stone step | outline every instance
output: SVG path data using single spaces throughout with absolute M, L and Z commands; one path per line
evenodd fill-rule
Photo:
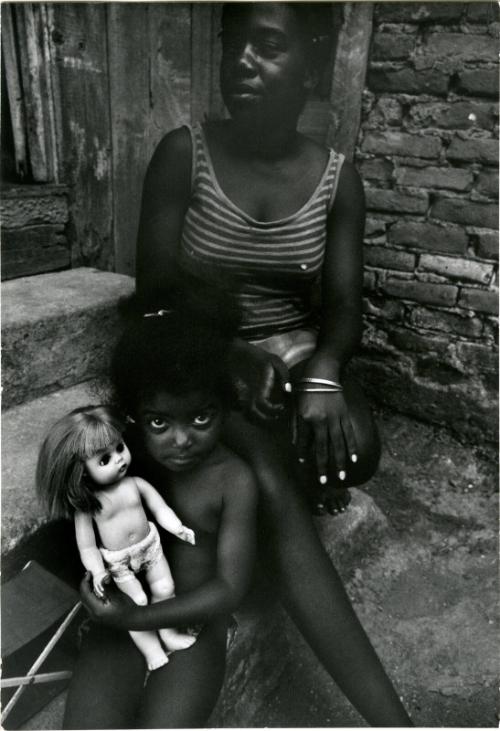
M 96 401 L 88 384 L 79 384 L 27 402 L 4 412 L 2 418 L 2 488 L 1 492 L 2 524 L 1 548 L 3 554 L 14 547 L 23 539 L 46 521 L 37 500 L 35 492 L 35 473 L 38 450 L 45 433 L 52 423 L 72 409 Z
M 121 297 L 131 294 L 134 289 L 134 279 L 128 276 L 86 268 L 78 268 L 67 271 L 20 278 L 3 283 L 1 295 L 2 305 L 2 376 L 3 386 L 2 407 L 6 409 L 45 394 L 86 381 L 102 372 L 106 365 L 120 323 L 116 306 Z

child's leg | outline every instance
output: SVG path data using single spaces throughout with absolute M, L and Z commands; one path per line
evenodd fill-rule
M 144 656 L 149 670 L 155 670 L 168 662 L 168 657 L 163 648 L 158 635 L 156 631 L 130 631 L 130 635 L 136 645 Z M 115 582 L 117 587 L 124 593 L 130 597 L 136 604 L 144 606 L 148 603 L 147 597 L 139 580 L 135 578 L 121 582 Z
M 145 675 L 145 665 L 143 656 L 131 641 L 128 633 L 90 624 L 90 629 L 84 633 L 82 644 L 69 687 L 62 729 L 126 729 L 135 727 L 135 718 L 140 705 Z
M 294 478 L 293 453 L 286 446 L 285 436 L 275 437 L 276 427 L 265 430 L 247 422 L 240 414 L 233 414 L 228 422 L 226 442 L 253 466 L 261 488 L 262 522 L 260 534 L 265 543 L 275 580 L 280 588 L 282 598 L 293 619 L 330 674 L 353 704 L 372 726 L 406 726 L 411 724 L 407 715 L 377 656 L 355 614 L 339 577 L 320 542 L 303 496 L 299 493 L 297 482 Z
M 224 618 L 203 627 L 196 644 L 184 652 L 172 653 L 169 664 L 151 675 L 145 688 L 143 709 L 140 714 L 137 727 L 149 729 L 164 728 L 197 728 L 205 726 L 218 697 L 224 679 L 226 647 L 226 633 L 227 623 Z
M 162 555 L 161 559 L 146 571 L 146 579 L 151 591 L 151 599 L 153 603 L 159 601 L 173 597 L 175 588 L 174 583 L 168 563 L 164 555 Z M 196 640 L 195 636 L 181 632 L 174 628 L 164 628 L 157 631 L 166 647 L 170 651 L 184 650 L 191 646 Z

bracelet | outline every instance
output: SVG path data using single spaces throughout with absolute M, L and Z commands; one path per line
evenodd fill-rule
M 334 388 L 338 390 L 343 390 L 342 386 L 337 382 L 321 378 L 307 377 L 299 379 L 299 383 L 309 383 L 322 385 L 327 386 Z
M 337 393 L 342 392 L 343 388 L 326 388 L 316 387 L 318 388 L 307 386 L 299 386 L 301 385 L 295 387 L 294 392 L 321 393 Z

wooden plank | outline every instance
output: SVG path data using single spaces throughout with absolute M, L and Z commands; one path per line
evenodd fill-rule
M 2 11 L 1 33 L 2 43 L 2 52 L 5 66 L 6 82 L 13 136 L 16 172 L 21 180 L 28 175 L 28 167 L 26 137 L 26 127 L 21 84 L 15 42 L 15 37 L 13 21 L 13 7 L 9 4 L 4 4 Z
M 147 154 L 146 136 L 148 127 L 150 98 L 149 75 L 150 58 L 149 54 L 148 19 L 149 3 L 110 3 L 107 7 L 108 19 L 109 79 L 111 119 L 112 159 L 112 182 L 114 194 L 113 218 L 115 271 L 133 275 L 135 271 L 135 244 L 137 232 L 141 192 Z
M 220 94 L 219 85 L 220 45 L 217 37 L 220 27 L 220 19 L 221 9 L 219 4 L 211 3 L 192 3 L 192 20 L 191 43 L 192 68 L 191 117 L 194 122 L 223 117 L 224 113 L 224 106 Z
M 361 114 L 362 95 L 364 87 L 372 28 L 373 3 L 369 2 L 348 2 L 343 5 L 343 20 L 338 35 L 333 78 L 330 95 L 331 115 L 327 135 L 327 144 L 345 155 L 352 160 L 359 129 Z
M 16 195 L 8 196 L 3 193 L 0 205 L 2 233 L 9 229 L 16 229 L 39 224 L 65 224 L 68 220 L 68 203 L 65 195 Z
M 112 229 L 111 143 L 106 26 L 106 3 L 53 3 L 49 32 L 54 41 L 60 86 L 60 104 L 63 110 L 62 121 L 62 150 L 63 178 L 71 188 L 71 224 L 68 234 L 72 244 L 72 266 L 86 265 L 106 269 L 114 269 L 114 253 Z

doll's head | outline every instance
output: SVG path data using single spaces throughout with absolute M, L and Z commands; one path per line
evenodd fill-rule
M 234 397 L 229 360 L 230 334 L 220 326 L 220 322 L 200 312 L 189 296 L 167 308 L 146 312 L 137 312 L 131 317 L 115 349 L 112 364 L 111 379 L 119 407 L 133 419 L 140 443 L 136 446 L 144 448 L 148 456 L 172 470 L 191 466 L 194 456 L 198 462 L 206 457 L 218 441 L 224 414 L 233 406 Z
M 39 496 L 52 518 L 71 517 L 75 511 L 97 512 L 101 509 L 101 505 L 94 492 L 96 484 L 86 468 L 86 462 L 121 444 L 125 423 L 113 408 L 99 405 L 82 407 L 74 410 L 56 422 L 45 437 L 39 453 L 36 474 L 36 483 Z

